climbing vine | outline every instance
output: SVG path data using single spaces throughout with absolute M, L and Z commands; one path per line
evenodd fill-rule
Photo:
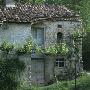
M 45 53 L 48 54 L 56 55 L 57 54 L 66 55 L 67 54 L 69 50 L 66 44 L 67 43 L 59 43 L 61 44 L 56 44 L 50 45 L 50 46 L 45 48 Z
M 14 46 L 4 41 L 1 45 L 0 48 L 0 50 L 8 52 L 14 48 Z

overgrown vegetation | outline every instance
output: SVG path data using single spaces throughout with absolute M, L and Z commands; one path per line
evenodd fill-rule
M 45 48 L 45 53 L 48 54 L 56 55 L 57 53 L 62 55 L 66 55 L 67 54 L 69 50 L 66 44 L 64 43 L 60 43 L 62 44 L 58 44 L 50 45 L 50 46 Z
M 27 53 L 31 54 L 34 48 L 36 53 L 37 50 L 38 53 L 43 51 L 42 50 L 41 48 L 40 48 L 32 42 L 31 38 L 30 40 L 28 40 L 22 48 L 17 48 L 19 49 L 14 48 L 14 45 L 11 45 L 5 42 L 1 44 L 0 49 L 2 53 L 1 57 L 1 61 L 3 58 L 3 62 L 4 60 L 7 61 L 3 64 L 5 65 L 5 70 L 7 70 L 7 74 L 5 73 L 6 71 L 2 74 L 8 75 L 9 73 L 10 77 L 8 77 L 12 80 L 11 81 L 9 80 L 11 84 L 7 83 L 5 87 L 1 89 L 4 90 L 6 89 L 7 90 L 13 90 L 17 87 L 18 83 L 18 82 L 15 81 L 15 76 L 17 73 L 17 69 L 19 72 L 23 70 L 24 68 L 23 69 L 24 64 L 19 61 L 18 58 L 19 57 L 15 58 L 16 57 L 12 58 L 8 57 L 9 53 L 13 51 L 13 50 L 17 52 L 15 53 L 18 55 L 22 54 L 20 55 Z M 46 48 L 45 49 L 43 52 L 43 54 L 47 54 L 46 53 L 48 54 L 55 55 L 58 53 L 64 55 L 68 54 L 69 50 L 69 49 L 65 43 L 60 43 L 62 44 L 55 44 Z M 76 38 L 83 38 L 79 36 L 81 35 L 82 36 L 79 32 L 76 32 L 71 35 L 73 37 L 71 38 L 75 40 L 74 41 L 78 39 Z M 1 67 L 2 68 L 1 71 L 2 73 L 4 69 L 3 69 L 4 67 Z M 4 81 L 3 84 L 7 82 L 5 81 Z M 14 65 L 13 66 L 13 67 L 10 66 Z M 8 72 L 11 71 L 13 72 Z M 5 78 L 6 80 L 6 75 Z M 77 54 L 77 51 L 76 52 Z
M 7 61 L 3 64 L 1 62 L 1 65 L 6 65 L 5 66 L 5 70 L 7 70 L 7 74 L 5 73 L 6 71 L 2 74 L 8 75 L 9 73 L 10 77 L 10 79 L 14 82 L 12 82 L 9 80 L 11 84 L 9 85 L 11 86 L 7 85 L 10 83 L 7 84 L 6 85 L 4 88 L 5 89 L 1 88 L 3 89 L 1 90 L 6 90 L 4 89 L 9 90 L 13 90 L 16 86 L 17 88 L 18 83 L 16 82 L 15 81 L 15 76 L 17 72 L 18 69 L 19 72 L 23 70 L 24 68 L 23 69 L 24 64 L 19 61 L 18 58 L 18 56 L 17 58 L 13 57 L 15 58 L 11 57 L 13 58 L 8 57 L 9 53 L 13 51 L 13 50 L 17 52 L 15 53 L 18 55 L 22 54 L 20 55 L 27 53 L 31 54 L 33 49 L 37 50 L 34 52 L 39 52 L 37 53 L 41 52 L 42 54 L 42 49 L 40 48 L 32 42 L 31 38 L 29 41 L 27 41 L 23 47 L 18 49 L 14 48 L 14 45 L 11 45 L 5 42 L 1 44 L 0 49 L 2 53 L 1 56 L 1 60 L 4 61 L 4 60 Z M 48 54 L 55 55 L 58 53 L 64 55 L 68 54 L 69 50 L 66 44 L 64 43 L 60 43 L 62 44 L 55 44 L 52 46 L 50 46 L 46 48 L 45 49 L 43 52 L 43 54 L 47 54 L 46 53 Z M 2 73 L 4 69 L 3 70 L 4 67 L 0 67 L 2 68 L 1 71 Z M 7 82 L 5 81 L 4 81 L 3 84 Z M 77 34 L 74 34 L 74 38 L 75 36 Z M 13 67 L 10 66 L 14 65 L 13 66 Z M 13 72 L 8 72 L 11 71 Z M 5 78 L 6 80 L 6 75 Z
M 1 57 L 0 58 L 0 90 L 14 90 L 14 89 L 16 90 L 17 85 L 18 87 L 18 81 L 17 83 L 15 76 L 16 78 L 16 74 L 18 70 L 19 71 L 21 72 L 24 68 L 24 64 L 17 59 L 19 58 L 11 59 L 6 56 L 10 53 L 8 52 L 13 49 L 13 48 L 12 44 L 10 47 L 8 44 L 4 43 L 3 44 L 0 48 L 2 53 L 3 53 Z M 89 54 L 90 52 L 89 45 L 90 47 L 90 40 L 89 42 L 90 36 L 89 38 L 90 34 L 90 9 L 89 11 L 90 5 L 90 1 L 88 0 L 14 0 L 18 2 L 19 1 L 24 3 L 29 2 L 33 3 L 37 3 L 42 4 L 40 3 L 51 4 L 61 4 L 65 5 L 79 13 L 82 18 L 83 24 L 84 29 L 87 31 L 87 35 L 89 35 L 87 37 L 83 39 L 83 57 L 85 57 L 85 56 L 87 57 L 83 59 L 87 59 L 86 58 L 90 56 Z M 74 81 L 66 81 L 62 82 L 59 82 L 55 84 L 45 87 L 37 88 L 39 87 L 33 87 L 29 90 L 74 90 Z M 86 75 L 84 76 L 83 76 L 77 79 L 77 90 L 90 90 L 90 76 Z M 31 45 L 27 44 L 29 45 L 24 45 L 24 48 L 21 48 L 17 50 L 17 53 L 25 53 L 30 52 L 31 54 L 31 51 L 32 45 L 30 44 Z M 41 49 L 39 48 L 37 48 L 37 52 L 41 51 Z M 53 50 L 55 50 L 51 47 L 49 51 L 53 49 Z M 0 0 L 0 3 L 3 3 L 2 0 Z
M 66 80 L 68 81 L 64 81 L 52 84 L 52 85 L 44 87 L 33 87 L 30 89 L 28 90 L 75 90 L 75 87 L 74 80 L 70 81 Z M 90 76 L 86 74 L 87 75 L 82 76 L 78 78 L 77 79 L 77 90 L 90 90 Z
M 89 47 L 90 45 L 90 39 L 89 41 L 90 35 L 90 0 L 15 0 L 16 2 L 20 2 L 27 3 L 28 2 L 36 4 L 34 3 L 38 4 L 36 3 L 40 4 L 44 4 L 42 3 L 47 4 L 56 4 L 63 5 L 67 6 L 72 9 L 78 13 L 79 13 L 80 16 L 82 20 L 83 26 L 83 27 L 85 30 L 87 34 L 86 38 L 83 38 L 83 59 L 84 63 L 87 62 L 89 62 L 90 54 L 89 55 L 90 51 Z M 2 5 L 6 2 L 3 2 L 6 0 L 0 0 L 0 5 Z M 89 65 L 85 65 L 88 66 L 89 69 Z
M 19 61 L 18 57 L 16 57 L 12 54 L 11 56 L 10 53 L 13 49 L 13 46 L 8 44 L 9 43 L 4 42 L 0 47 L 0 90 L 16 90 L 16 89 L 19 84 L 18 80 L 17 79 L 17 78 L 19 75 L 20 72 L 24 70 L 25 66 L 23 62 L 21 61 Z M 18 71 L 19 73 L 17 73 Z

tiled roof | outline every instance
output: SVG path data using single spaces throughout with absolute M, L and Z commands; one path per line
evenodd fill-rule
M 29 22 L 41 20 L 73 20 L 77 21 L 79 20 L 79 16 L 72 11 L 68 9 L 64 6 L 54 5 L 38 5 L 24 4 L 26 5 L 17 4 L 16 7 L 5 7 L 4 10 L 0 9 L 0 21 L 7 20 L 5 21 L 12 22 Z

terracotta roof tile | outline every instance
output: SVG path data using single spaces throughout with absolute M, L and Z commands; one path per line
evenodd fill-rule
M 17 4 L 16 7 L 5 7 L 4 10 L 1 10 L 0 8 L 0 21 L 1 21 L 6 18 L 6 21 L 11 22 L 30 22 L 32 21 L 45 19 L 48 20 L 78 20 L 80 19 L 79 16 L 72 11 L 68 9 L 64 6 L 54 5 L 36 5 L 26 4 L 28 5 L 24 4 L 26 5 Z

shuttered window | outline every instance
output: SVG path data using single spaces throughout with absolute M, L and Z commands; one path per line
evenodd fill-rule
M 41 46 L 42 45 L 44 44 L 44 28 L 39 28 L 33 27 L 35 28 L 32 28 L 31 32 L 33 40 L 34 40 L 34 42 Z

